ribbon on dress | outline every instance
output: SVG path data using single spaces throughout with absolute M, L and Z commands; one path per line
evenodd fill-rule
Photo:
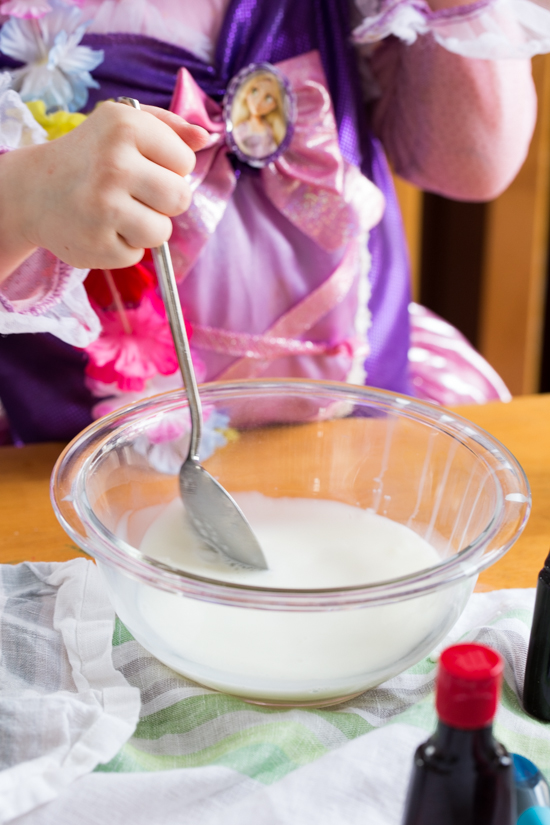
M 324 283 L 286 313 L 263 335 L 250 335 L 194 325 L 194 346 L 242 357 L 224 373 L 224 377 L 241 378 L 259 374 L 268 360 L 287 355 L 336 353 L 339 345 L 305 342 L 300 347 L 296 340 L 346 297 L 358 273 L 358 260 L 369 230 L 381 220 L 384 208 L 384 197 L 378 188 L 341 156 L 336 121 L 319 53 L 314 51 L 276 64 L 276 68 L 286 76 L 295 99 L 296 118 L 291 143 L 282 154 L 262 168 L 259 174 L 267 197 L 286 218 L 327 252 L 343 251 L 342 262 Z M 174 219 L 171 245 L 177 277 L 181 281 L 189 271 L 220 221 L 236 186 L 236 173 L 229 159 L 222 107 L 203 92 L 186 68 L 179 71 L 170 109 L 190 122 L 202 126 L 211 135 L 208 145 L 197 153 L 196 167 L 189 177 L 193 198 L 189 211 Z M 357 342 L 345 341 L 341 345 L 355 350 Z
M 384 206 L 383 196 L 379 189 L 355 167 L 344 160 L 339 149 L 337 128 L 327 85 L 318 52 L 314 51 L 275 65 L 289 80 L 296 102 L 296 118 L 292 140 L 287 150 L 261 170 L 261 177 L 266 194 L 276 208 L 303 232 L 327 251 L 335 251 L 374 226 L 381 218 Z M 170 109 L 190 122 L 202 126 L 210 135 L 209 145 L 197 153 L 196 166 L 189 178 L 194 197 L 190 210 L 174 220 L 176 245 L 180 254 L 178 272 L 180 278 L 187 272 L 221 219 L 236 184 L 235 172 L 227 156 L 229 149 L 226 142 L 222 107 L 203 92 L 186 68 L 179 71 Z

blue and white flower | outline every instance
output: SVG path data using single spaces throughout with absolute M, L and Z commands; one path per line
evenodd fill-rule
M 26 105 L 21 101 L 20 97 L 11 87 L 11 78 L 7 72 L 0 72 L 0 145 L 10 149 L 21 148 L 29 145 L 47 142 L 47 135 L 45 131 L 35 120 Z
M 100 88 L 98 84 L 89 73 L 103 61 L 103 52 L 79 45 L 89 23 L 82 21 L 82 12 L 74 6 L 68 6 L 58 0 L 49 0 L 53 10 L 39 19 L 23 19 L 11 17 L 0 30 L 0 51 L 26 65 L 10 72 L 13 88 L 20 93 L 23 100 L 44 100 L 47 109 L 63 109 L 74 112 L 82 108 L 88 100 L 88 88 Z
M 151 467 L 164 474 L 176 475 L 187 457 L 189 449 L 190 422 L 188 410 L 178 410 L 168 413 L 164 413 L 161 420 L 155 423 L 144 433 L 135 439 L 133 445 L 136 452 L 146 457 Z M 229 425 L 229 417 L 225 414 L 207 407 L 203 412 L 203 425 L 200 449 L 200 462 L 204 461 L 228 443 Z

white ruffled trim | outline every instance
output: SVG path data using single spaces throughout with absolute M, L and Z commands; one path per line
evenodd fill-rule
M 59 298 L 42 308 L 18 312 L 2 295 L 0 302 L 0 334 L 48 332 L 61 340 L 80 348 L 86 347 L 97 338 L 101 330 L 99 319 L 91 307 L 83 283 L 89 271 L 67 267 L 67 274 L 63 281 Z M 61 262 L 57 261 L 58 266 L 62 267 Z
M 381 191 L 353 167 L 349 166 L 346 171 L 345 182 L 345 197 L 347 202 L 355 205 L 356 213 L 360 216 L 362 232 L 356 241 L 358 252 L 357 308 L 354 322 L 355 348 L 352 363 L 345 382 L 364 386 L 366 378 L 365 362 L 369 352 L 368 335 L 372 321 L 369 305 L 371 290 L 369 275 L 371 267 L 371 258 L 368 246 L 369 230 L 378 224 L 384 214 L 385 200 Z M 370 204 L 370 209 L 365 209 L 365 204 Z
M 89 303 L 83 282 L 89 271 L 67 266 L 45 250 L 38 250 L 0 285 L 0 334 L 48 332 L 68 343 L 78 347 L 85 347 L 98 337 L 101 328 L 99 320 Z M 8 73 L 0 73 L 0 150 L 16 150 L 26 146 L 47 142 L 46 131 L 36 122 L 18 94 L 10 88 L 10 77 Z M 41 282 L 41 274 L 48 269 L 48 282 L 52 287 L 44 292 Z M 33 274 L 33 263 L 37 270 Z
M 376 43 L 391 34 L 408 43 L 414 42 L 418 35 L 431 33 L 437 42 L 448 50 L 466 57 L 486 59 L 526 59 L 540 53 L 550 52 L 550 9 L 544 5 L 545 0 L 484 0 L 434 12 L 424 0 L 385 0 L 374 4 L 368 0 L 358 0 L 359 7 L 366 15 L 365 20 L 354 31 L 354 40 L 358 43 Z
M 365 342 L 363 346 L 357 344 L 350 370 L 346 378 L 347 383 L 364 386 L 367 376 L 365 366 L 365 362 L 369 353 L 368 336 L 372 321 L 372 317 L 369 307 L 369 302 L 371 295 L 371 287 L 369 277 L 371 265 L 371 257 L 368 248 L 368 233 L 360 239 L 360 267 L 357 298 L 358 302 L 354 327 L 356 341 Z

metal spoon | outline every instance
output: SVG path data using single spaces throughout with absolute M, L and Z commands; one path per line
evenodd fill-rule
M 231 561 L 252 568 L 267 569 L 267 564 L 259 543 L 242 511 L 227 491 L 200 465 L 199 456 L 202 427 L 201 404 L 169 249 L 167 242 L 152 250 L 153 258 L 166 310 L 189 405 L 191 421 L 191 428 L 189 452 L 180 470 L 179 479 L 180 491 L 189 520 L 197 533 L 207 545 L 225 556 Z M 119 101 L 140 110 L 139 102 L 132 98 L 122 97 Z

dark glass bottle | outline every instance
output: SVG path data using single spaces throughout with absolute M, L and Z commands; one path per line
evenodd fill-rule
M 492 724 L 496 711 L 503 667 L 502 659 L 496 651 L 480 645 L 464 644 L 446 649 L 441 655 L 436 687 L 436 706 L 440 720 L 435 734 L 417 749 L 408 794 L 403 825 L 515 825 L 517 817 L 512 759 L 504 747 L 493 738 Z
M 544 721 L 550 721 L 550 572 L 550 554 L 539 574 L 538 579 L 535 606 L 526 666 L 523 698 L 525 710 L 534 717 Z

